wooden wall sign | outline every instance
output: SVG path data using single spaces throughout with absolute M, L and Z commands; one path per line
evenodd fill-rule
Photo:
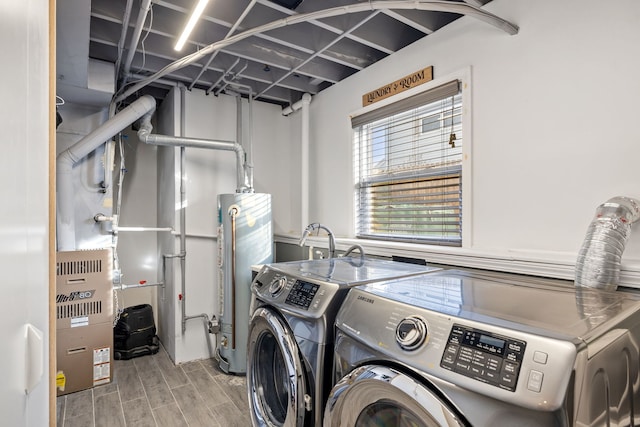
M 386 85 L 363 95 L 362 100 L 363 107 L 407 90 L 433 80 L 433 66 L 425 68 Z

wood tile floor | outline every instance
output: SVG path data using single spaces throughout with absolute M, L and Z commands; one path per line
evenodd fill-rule
M 220 370 L 216 361 L 211 359 L 190 362 L 175 366 L 162 347 L 157 354 L 140 357 L 124 361 L 114 361 L 112 383 L 57 398 L 57 427 L 117 427 L 121 426 L 152 427 L 169 427 L 190 426 L 224 427 L 231 426 L 246 427 L 251 426 L 246 391 L 246 380 L 244 376 L 228 375 Z

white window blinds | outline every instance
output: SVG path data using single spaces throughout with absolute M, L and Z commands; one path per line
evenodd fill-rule
M 354 132 L 354 156 L 356 176 L 356 233 L 358 237 L 452 245 L 461 246 L 462 216 L 462 119 L 462 98 L 457 80 L 353 118 L 352 125 Z

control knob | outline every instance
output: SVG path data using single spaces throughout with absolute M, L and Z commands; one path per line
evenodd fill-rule
M 426 321 L 420 317 L 416 316 L 410 316 L 400 321 L 396 329 L 396 341 L 401 348 L 408 351 L 414 350 L 421 346 L 426 340 L 428 333 Z
M 274 296 L 275 296 L 281 292 L 284 288 L 287 282 L 287 281 L 286 277 L 282 276 L 276 276 L 271 282 L 269 287 L 269 291 L 273 297 Z

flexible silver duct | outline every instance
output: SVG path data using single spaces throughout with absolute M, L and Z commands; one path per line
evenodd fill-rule
M 575 272 L 575 284 L 579 287 L 588 287 L 615 291 L 619 283 L 620 268 L 622 255 L 631 230 L 631 224 L 640 218 L 640 201 L 627 197 L 615 197 L 600 205 L 596 210 L 596 214 L 589 227 L 583 243 L 578 255 Z

